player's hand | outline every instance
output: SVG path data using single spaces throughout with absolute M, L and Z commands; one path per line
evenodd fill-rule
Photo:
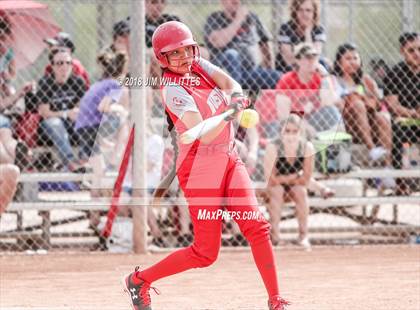
M 250 103 L 250 101 L 248 97 L 241 93 L 233 93 L 231 96 L 231 100 L 227 110 L 232 109 L 233 109 L 235 113 L 233 113 L 226 118 L 227 121 L 233 120 L 239 112 L 249 107 Z

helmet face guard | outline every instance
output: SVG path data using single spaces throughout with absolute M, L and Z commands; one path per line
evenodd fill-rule
M 198 60 L 200 56 L 199 47 L 196 45 L 187 45 L 191 47 L 192 47 L 192 55 L 187 57 L 181 57 L 178 59 L 172 59 L 172 62 L 171 67 L 175 68 L 179 68 L 182 67 L 184 62 L 192 58 L 192 62 L 198 61 Z M 169 60 L 169 56 L 170 52 L 177 49 L 178 48 L 176 48 L 167 52 L 163 52 L 161 55 L 162 62 L 158 58 L 160 65 L 164 68 L 168 68 L 170 65 Z
M 152 44 L 154 51 L 155 56 L 159 63 L 162 68 L 167 68 L 169 65 L 169 61 L 167 55 L 168 52 L 175 50 L 182 47 L 193 46 L 193 60 L 197 60 L 199 57 L 199 48 L 197 43 L 194 39 L 192 34 L 189 28 L 184 24 L 180 22 L 175 21 L 171 21 L 163 24 L 158 27 L 155 31 L 152 38 Z M 184 57 L 181 61 L 185 61 Z

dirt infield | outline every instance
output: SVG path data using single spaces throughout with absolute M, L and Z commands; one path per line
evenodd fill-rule
M 294 310 L 347 310 L 384 310 L 389 309 L 420 310 L 420 246 L 407 246 L 335 247 L 315 247 L 312 252 L 305 252 L 295 249 L 287 248 L 276 251 L 282 295 L 294 304 L 287 309 Z M 148 266 L 167 254 L 136 255 L 98 254 L 55 254 L 30 256 L 26 255 L 0 256 L 0 310 L 25 310 L 29 309 L 46 310 L 94 310 L 98 309 L 115 310 L 129 310 L 130 306 L 120 286 L 120 278 L 136 265 Z M 207 269 L 196 269 L 156 282 L 155 286 L 163 293 L 157 296 L 152 293 L 154 310 L 215 309 L 267 309 L 265 291 L 256 268 L 253 263 L 250 250 L 238 252 L 222 251 L 217 262 Z

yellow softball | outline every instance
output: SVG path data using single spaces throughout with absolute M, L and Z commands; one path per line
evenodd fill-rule
M 240 126 L 246 128 L 252 128 L 256 126 L 259 122 L 259 115 L 255 110 L 251 109 L 245 109 L 238 114 L 238 121 Z

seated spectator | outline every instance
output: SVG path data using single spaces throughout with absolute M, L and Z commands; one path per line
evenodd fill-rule
M 92 85 L 90 89 L 85 93 L 80 102 L 79 112 L 76 119 L 75 128 L 79 137 L 80 155 L 80 159 L 84 161 L 90 161 L 94 175 L 92 196 L 98 197 L 97 189 L 100 189 L 100 182 L 104 175 L 106 168 L 104 158 L 101 152 L 100 147 L 104 140 L 116 136 L 115 152 L 116 156 L 125 149 L 126 140 L 128 135 L 127 119 L 129 106 L 128 89 L 121 86 L 119 79 L 127 74 L 127 55 L 123 52 L 112 53 L 105 51 L 98 55 L 97 60 L 102 72 L 102 76 L 100 80 Z M 117 163 L 113 162 L 113 166 Z
M 353 136 L 353 141 L 359 140 L 366 145 L 369 150 L 369 158 L 374 161 L 384 158 L 386 163 L 390 166 L 390 154 L 392 143 L 392 136 L 390 123 L 385 115 L 381 112 L 381 108 L 380 96 L 376 82 L 370 76 L 363 72 L 363 68 L 359 53 L 354 45 L 346 43 L 338 47 L 334 64 L 335 85 L 337 90 L 337 96 L 341 98 L 340 103 L 347 131 Z
M 50 50 L 50 54 L 54 50 L 60 48 L 67 49 L 71 53 L 72 57 L 72 65 L 73 69 L 72 73 L 77 76 L 81 77 L 85 81 L 86 91 L 90 86 L 90 82 L 88 73 L 82 64 L 78 59 L 74 58 L 74 53 L 76 48 L 68 33 L 61 32 L 54 38 L 51 38 L 43 40 L 48 44 Z M 45 75 L 52 73 L 53 71 L 51 64 L 48 64 L 45 69 Z
M 80 166 L 73 152 L 70 142 L 70 135 L 74 137 L 73 127 L 79 111 L 78 105 L 85 92 L 85 83 L 82 78 L 77 76 L 72 73 L 72 60 L 71 53 L 65 49 L 59 48 L 52 51 L 49 56 L 50 63 L 52 67 L 53 72 L 42 77 L 38 84 L 38 91 L 37 96 L 39 105 L 38 109 L 42 119 L 41 124 L 41 128 L 46 135 L 51 139 L 59 154 L 63 164 L 67 170 L 74 171 L 79 170 Z
M 152 37 L 155 30 L 160 24 L 170 21 L 180 21 L 179 17 L 169 14 L 163 13 L 166 6 L 166 0 L 146 0 L 145 4 L 146 8 L 146 45 L 149 50 L 152 46 Z M 118 22 L 114 24 L 113 29 L 113 42 L 110 47 L 113 52 L 120 51 L 125 51 L 129 56 L 130 48 L 130 17 L 127 18 Z
M 341 114 L 336 106 L 328 102 L 324 102 L 321 97 L 321 90 L 323 79 L 322 75 L 318 71 L 318 51 L 313 48 L 313 46 L 307 43 L 300 43 L 295 49 L 296 69 L 283 75 L 276 87 L 278 91 L 276 101 L 278 106 L 277 107 L 279 111 L 285 111 L 289 110 L 304 116 L 307 123 L 307 129 L 312 137 L 316 131 L 325 131 L 337 127 L 341 121 Z M 278 115 L 282 118 L 287 117 L 287 115 Z M 290 106 L 287 110 L 284 106 Z
M 419 33 L 404 33 L 399 37 L 400 50 L 403 60 L 392 68 L 384 79 L 384 92 L 385 100 L 391 113 L 393 125 L 393 143 L 392 158 L 393 166 L 398 169 L 402 169 L 402 147 L 404 142 L 413 143 L 419 143 L 420 131 L 419 120 L 420 122 L 420 37 Z M 397 193 L 402 194 L 409 194 L 408 188 L 402 180 L 397 180 Z
M 18 167 L 12 164 L 4 164 L 0 162 L 0 216 L 6 209 L 8 205 L 11 201 L 16 191 L 18 180 L 20 173 L 20 171 Z M 1 155 L 1 150 L 0 153 Z
M 277 40 L 278 44 L 278 52 L 276 56 L 276 69 L 282 72 L 286 72 L 292 70 L 296 60 L 294 56 L 294 47 L 301 43 L 308 43 L 313 45 L 320 56 L 326 40 L 326 34 L 323 26 L 319 24 L 320 14 L 320 5 L 319 0 L 292 0 L 290 6 L 290 14 L 291 20 L 281 25 L 279 31 Z
M 312 144 L 303 137 L 303 126 L 301 118 L 295 114 L 291 114 L 288 119 L 283 121 L 278 137 L 267 145 L 264 161 L 264 171 L 265 177 L 268 182 L 269 205 L 268 210 L 270 215 L 271 231 L 271 235 L 273 244 L 278 244 L 279 240 L 279 225 L 281 218 L 281 209 L 285 200 L 285 196 L 292 199 L 296 204 L 296 211 L 299 229 L 299 244 L 309 251 L 311 245 L 308 238 L 308 221 L 309 209 L 307 188 L 312 177 L 314 162 L 314 148 Z
M 129 17 L 127 17 L 127 18 L 118 22 L 113 25 L 112 34 L 112 38 L 113 40 L 111 44 L 108 48 L 110 52 L 124 52 L 129 58 L 130 52 L 130 46 L 129 42 L 130 30 Z
M 211 14 L 207 19 L 204 29 L 204 39 L 209 50 L 211 62 L 227 70 L 232 77 L 246 88 L 256 91 L 260 89 L 273 89 L 277 82 L 280 76 L 280 72 L 274 70 L 274 61 L 269 43 L 271 39 L 269 33 L 263 25 L 257 15 L 249 11 L 245 5 L 241 4 L 241 0 L 221 0 L 222 11 L 217 11 Z
M 152 48 L 152 37 L 154 32 L 158 26 L 166 22 L 171 21 L 181 21 L 180 18 L 174 15 L 163 13 L 165 9 L 166 5 L 166 0 L 146 0 L 145 4 L 146 8 L 146 44 L 147 48 Z
M 30 82 L 25 84 L 18 92 L 14 92 L 14 94 L 10 94 L 9 92 L 4 92 L 3 84 L 1 83 L 5 81 L 0 81 L 0 159 L 0 163 L 7 163 L 12 164 L 16 162 L 16 155 L 20 155 L 20 152 L 22 143 L 16 140 L 13 135 L 12 128 L 13 113 L 12 112 L 15 104 L 19 100 L 34 89 L 34 83 Z
M 370 67 L 371 71 L 370 74 L 377 84 L 382 96 L 381 95 L 381 99 L 383 96 L 383 92 L 384 86 L 383 82 L 385 77 L 389 71 L 390 69 L 383 58 L 372 58 L 370 62 Z

